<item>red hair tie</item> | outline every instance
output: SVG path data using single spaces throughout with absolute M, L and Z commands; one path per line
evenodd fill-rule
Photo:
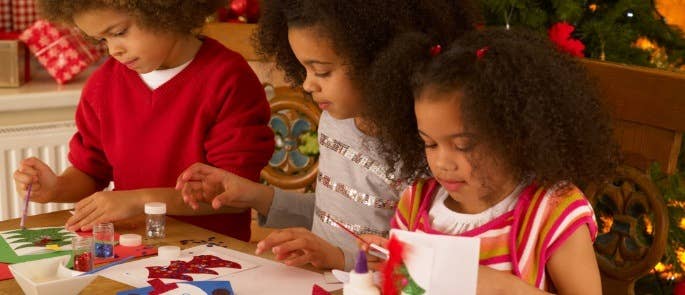
M 477 59 L 480 60 L 482 59 L 489 49 L 488 45 L 477 50 L 476 53 Z
M 434 57 L 441 53 L 442 49 L 441 45 L 437 44 L 430 48 L 430 53 L 431 57 Z

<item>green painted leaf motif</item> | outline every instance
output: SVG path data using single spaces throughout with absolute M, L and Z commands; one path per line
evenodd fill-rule
M 8 243 L 27 243 L 14 248 L 14 250 L 30 247 L 43 247 L 49 244 L 55 244 L 61 246 L 66 245 L 70 243 L 69 238 L 72 233 L 62 232 L 63 228 L 45 228 L 43 229 L 21 229 L 9 232 L 7 232 L 11 235 L 5 238 Z
M 406 265 L 403 265 L 398 271 L 401 275 L 403 277 L 406 279 L 406 285 L 403 286 L 402 291 L 401 289 L 402 294 L 411 295 L 420 295 L 425 294 L 426 291 L 417 284 L 410 275 L 407 270 Z

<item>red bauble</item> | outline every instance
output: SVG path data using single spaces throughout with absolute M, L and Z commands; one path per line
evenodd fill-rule
M 229 7 L 230 13 L 237 18 L 243 20 L 243 22 L 256 22 L 259 17 L 259 0 L 231 0 Z
M 565 22 L 560 22 L 555 24 L 550 28 L 548 32 L 550 40 L 556 44 L 560 51 L 569 53 L 573 56 L 580 57 L 585 57 L 583 52 L 585 48 L 584 44 L 579 40 L 571 38 L 571 34 L 575 29 L 575 27 Z

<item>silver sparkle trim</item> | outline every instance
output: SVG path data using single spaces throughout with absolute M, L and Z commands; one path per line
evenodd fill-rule
M 347 145 L 329 137 L 323 133 L 319 133 L 319 144 L 341 155 L 345 158 L 361 166 L 382 179 L 387 184 L 395 191 L 399 193 L 403 189 L 406 184 L 399 180 L 395 180 L 395 176 L 388 174 L 388 169 L 381 163 L 359 152 Z
M 331 177 L 320 172 L 318 174 L 318 182 L 325 187 L 340 194 L 346 198 L 364 206 L 376 208 L 393 210 L 396 208 L 398 201 L 387 199 L 382 199 L 376 196 L 372 196 L 358 191 L 344 184 L 332 182 Z
M 388 237 L 389 231 L 380 231 L 373 229 L 367 227 L 362 225 L 356 224 L 351 224 L 343 222 L 340 218 L 333 216 L 317 207 L 315 209 L 315 213 L 323 223 L 327 224 L 333 227 L 340 228 L 340 224 L 355 233 L 359 235 L 364 234 L 371 234 L 384 237 Z

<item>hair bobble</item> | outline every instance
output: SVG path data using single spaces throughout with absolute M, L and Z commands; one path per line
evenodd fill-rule
M 481 48 L 476 51 L 476 56 L 478 60 L 481 60 L 485 55 L 489 49 L 489 47 L 487 46 Z
M 436 56 L 442 52 L 442 48 L 441 45 L 437 44 L 430 48 L 430 53 L 431 57 L 435 57 Z

